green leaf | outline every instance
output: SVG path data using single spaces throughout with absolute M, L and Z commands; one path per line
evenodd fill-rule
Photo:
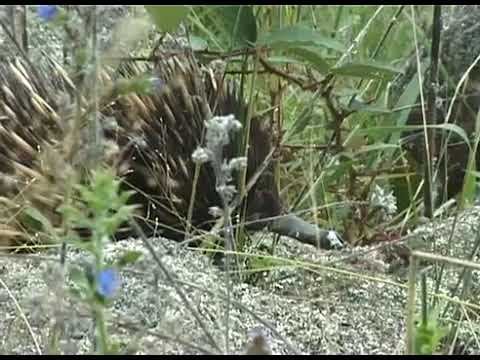
M 49 220 L 41 213 L 35 208 L 31 207 L 28 207 L 24 209 L 24 214 L 27 216 L 36 223 L 41 225 L 43 230 L 48 231 L 46 232 L 52 233 L 54 232 L 53 228 Z
M 316 92 L 305 105 L 302 111 L 293 123 L 285 137 L 287 139 L 289 139 L 295 135 L 301 132 L 311 123 L 314 118 L 314 110 L 321 96 L 321 92 Z
M 397 100 L 394 106 L 394 109 L 407 109 L 393 112 L 387 119 L 387 123 L 396 125 L 402 127 L 407 123 L 411 110 L 412 110 L 411 105 L 415 103 L 419 95 L 420 89 L 419 85 L 418 74 L 411 78 L 407 85 L 404 89 L 401 95 Z M 400 132 L 392 132 L 388 137 L 388 142 L 396 144 L 399 141 L 401 134 Z M 420 67 L 421 71 L 421 77 L 424 78 L 426 69 L 428 64 L 426 60 L 423 60 Z M 386 153 L 385 156 L 391 156 L 391 153 Z
M 393 144 L 379 143 L 375 144 L 362 146 L 358 148 L 356 148 L 354 152 L 352 152 L 340 153 L 343 155 L 350 156 L 354 157 L 360 154 L 365 153 L 379 151 L 383 151 L 386 149 L 393 149 L 398 148 L 398 146 Z
M 293 57 L 283 56 L 269 56 L 267 59 L 269 63 L 274 64 L 292 64 L 303 65 L 303 62 Z M 243 59 L 240 61 L 244 61 Z
M 272 270 L 278 267 L 282 267 L 287 266 L 283 260 L 279 259 L 272 258 L 267 256 L 255 256 L 250 258 L 248 269 L 253 272 L 258 271 L 265 271 Z
M 391 109 L 380 107 L 372 106 L 366 103 L 355 98 L 348 106 L 348 110 L 363 112 L 373 113 L 378 114 L 389 114 L 391 113 Z
M 324 47 L 341 52 L 345 51 L 344 45 L 334 40 L 323 36 L 318 32 L 312 29 L 302 26 L 297 25 L 295 26 L 287 27 L 271 32 L 265 34 L 258 40 L 257 45 L 262 46 L 267 46 L 278 49 L 282 49 L 316 46 Z
M 161 31 L 170 32 L 176 30 L 182 20 L 186 18 L 187 15 L 190 10 L 190 6 L 180 5 L 175 6 L 173 5 L 145 5 L 146 10 L 152 19 L 157 28 Z
M 294 56 L 306 61 L 314 67 L 318 72 L 325 74 L 329 72 L 330 66 L 324 59 L 318 47 L 310 46 L 306 46 L 302 47 L 296 47 L 288 49 L 288 53 Z
M 402 71 L 394 67 L 382 64 L 376 62 L 370 61 L 369 62 L 357 63 L 348 63 L 331 69 L 331 73 L 338 75 L 357 77 L 375 79 L 390 79 L 397 75 L 402 73 Z
M 440 344 L 442 339 L 447 335 L 448 331 L 447 327 L 440 327 L 438 321 L 438 309 L 433 309 L 427 316 L 427 320 L 425 324 L 423 322 L 416 326 L 414 336 L 414 340 L 415 354 L 424 355 L 433 354 L 436 350 Z
M 90 57 L 90 53 L 88 49 L 86 48 L 77 48 L 74 54 L 75 62 L 76 65 L 82 67 L 86 66 L 87 63 Z
M 85 273 L 82 268 L 78 267 L 75 267 L 70 270 L 70 275 L 71 281 L 78 285 L 81 285 L 88 284 L 88 281 L 86 276 Z
M 113 302 L 112 299 L 106 297 L 100 294 L 99 294 L 96 290 L 93 295 L 93 300 L 99 305 L 106 307 L 110 306 Z
M 89 299 L 91 291 L 90 284 L 89 280 L 84 269 L 76 266 L 71 269 L 69 273 L 72 284 L 69 288 L 72 295 L 80 299 Z
M 478 179 L 480 174 L 476 168 L 476 153 L 479 149 L 475 149 L 469 153 L 469 157 L 465 174 L 464 182 L 461 197 L 459 203 L 461 209 L 463 209 L 465 205 L 469 206 L 473 204 L 478 196 Z
M 116 265 L 120 268 L 133 263 L 137 261 L 143 254 L 142 252 L 138 251 L 127 251 L 122 255 L 120 259 L 117 260 Z
M 123 96 L 133 93 L 140 95 L 147 95 L 151 94 L 155 90 L 155 86 L 154 82 L 155 78 L 148 74 L 144 74 L 129 78 L 119 78 L 115 83 L 115 90 L 118 95 Z
M 107 350 L 105 355 L 118 355 L 122 354 L 121 351 L 121 344 L 117 342 L 112 342 L 109 346 Z
M 462 199 L 461 204 L 463 208 L 464 204 L 469 206 L 473 204 L 476 199 L 478 195 L 477 190 L 477 180 L 474 178 L 479 175 L 473 175 L 472 172 L 467 170 L 464 182 L 462 193 Z
M 257 41 L 257 27 L 255 15 L 254 15 L 252 6 L 248 5 L 248 6 L 242 5 L 244 6 L 218 6 L 216 10 L 224 23 L 226 31 L 230 32 L 232 39 L 232 46 L 251 46 Z
M 406 126 L 387 126 L 371 127 L 366 129 L 362 129 L 358 130 L 358 134 L 375 134 L 379 133 L 400 132 L 407 130 L 420 130 L 425 127 L 422 125 L 410 125 Z M 454 133 L 460 136 L 463 141 L 467 144 L 470 150 L 471 146 L 468 137 L 464 129 L 459 126 L 455 124 L 449 123 L 444 124 L 434 125 L 427 125 L 426 128 L 434 128 Z
M 432 126 L 434 125 L 430 125 L 427 127 L 438 128 L 447 131 L 452 132 L 460 136 L 464 142 L 464 143 L 468 145 L 469 149 L 470 152 L 471 150 L 471 146 L 469 138 L 465 130 L 461 127 L 455 124 L 451 123 L 445 123 L 447 124 L 443 124 Z

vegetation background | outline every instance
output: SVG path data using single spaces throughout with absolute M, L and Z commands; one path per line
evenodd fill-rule
M 89 55 L 98 52 L 97 62 L 112 65 L 120 58 L 149 58 L 156 47 L 193 50 L 200 61 L 206 63 L 217 62 L 228 78 L 236 82 L 250 108 L 250 113 L 263 114 L 270 119 L 277 147 L 276 170 L 281 197 L 290 208 L 304 218 L 341 233 L 350 250 L 346 257 L 337 259 L 337 264 L 348 263 L 358 256 L 371 254 L 372 249 L 380 252 L 385 263 L 400 259 L 401 267 L 409 266 L 409 273 L 389 275 L 402 278 L 406 301 L 404 313 L 405 329 L 405 351 L 409 353 L 458 353 L 479 349 L 475 296 L 477 263 L 476 258 L 478 239 L 454 245 L 450 240 L 434 242 L 435 233 L 428 235 L 426 244 L 403 247 L 410 232 L 425 222 L 424 196 L 435 199 L 433 217 L 442 224 L 444 219 L 474 205 L 475 186 L 462 186 L 459 197 L 468 200 L 455 209 L 450 203 L 438 201 L 439 181 L 433 177 L 433 187 L 423 187 L 424 159 L 407 151 L 409 144 L 401 135 L 412 127 L 407 126 L 408 115 L 415 106 L 427 107 L 426 103 L 415 104 L 420 93 L 419 78 L 435 59 L 430 58 L 435 17 L 434 6 L 359 6 L 259 5 L 255 6 L 98 6 L 94 24 L 83 24 L 80 10 L 77 27 L 85 26 L 78 37 L 71 38 L 65 18 L 42 13 L 34 6 L 5 6 L 2 27 L 5 33 L 1 46 L 4 59 L 26 55 L 41 65 L 46 53 L 62 61 L 68 74 L 88 64 Z M 107 283 L 117 283 L 114 274 L 102 272 L 113 266 L 119 269 L 136 262 L 142 255 L 135 249 L 122 254 L 115 262 L 105 260 L 102 235 L 109 235 L 111 230 L 104 221 L 101 199 L 108 192 L 108 199 L 115 199 L 118 184 L 107 174 L 98 174 L 90 186 L 80 191 L 99 201 L 89 204 L 101 214 L 91 227 L 99 231 L 95 247 L 76 246 L 91 252 L 96 260 L 95 275 L 108 274 Z M 103 276 L 92 282 L 83 271 L 76 268 L 70 276 L 81 290 L 75 293 L 90 307 L 94 325 L 93 348 L 99 353 L 116 353 L 127 350 L 108 337 L 103 314 L 113 304 L 98 295 Z M 242 249 L 253 256 L 240 269 L 248 286 L 258 286 L 278 270 L 292 265 L 306 272 L 313 270 L 302 258 L 287 259 L 275 252 L 276 241 L 270 241 L 271 247 L 260 247 L 256 241 Z M 212 352 L 230 351 L 229 338 L 236 325 L 228 323 L 230 307 L 226 305 L 224 325 L 225 343 L 212 336 L 205 336 Z M 58 352 L 61 327 L 56 327 L 48 337 L 47 352 Z M 470 143 L 470 136 L 460 126 L 439 124 L 439 130 L 448 130 Z M 226 304 L 231 301 L 236 279 L 225 274 Z M 66 205 L 66 215 L 72 222 L 82 216 L 77 208 Z M 121 195 L 115 209 L 119 219 L 128 215 Z M 438 6 L 446 23 L 455 6 Z M 150 267 L 156 266 L 168 273 L 151 251 Z M 463 270 L 446 274 L 446 264 L 461 266 Z M 191 309 L 187 296 L 179 295 L 184 308 Z M 60 14 L 76 13 L 75 7 L 65 7 Z M 438 295 L 440 288 L 448 290 L 440 302 Z M 254 344 L 264 336 L 253 332 Z M 348 275 L 361 278 L 363 270 Z M 331 260 L 320 265 L 333 267 Z M 177 283 L 175 291 L 184 295 Z M 242 119 L 244 128 L 250 119 Z M 41 222 L 41 215 L 31 215 Z M 417 72 L 417 61 L 423 65 Z M 96 50 L 89 54 L 89 46 Z

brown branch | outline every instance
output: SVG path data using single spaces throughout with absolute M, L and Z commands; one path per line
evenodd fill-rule
M 303 88 L 305 82 L 301 80 L 277 68 L 268 63 L 261 55 L 259 58 L 260 62 L 265 69 L 272 73 L 288 80 L 294 83 Z
M 226 73 L 224 74 L 233 75 L 249 75 L 254 73 L 255 72 L 257 74 L 266 74 L 270 73 L 269 71 L 265 70 L 253 71 L 255 70 L 229 70 L 224 72 Z
M 330 74 L 326 75 L 324 79 L 308 83 L 306 79 L 298 78 L 270 64 L 264 57 L 260 56 L 259 60 L 265 70 L 257 71 L 257 73 L 271 73 L 283 78 L 307 91 L 315 91 L 320 88 L 325 86 L 330 82 L 334 75 Z M 256 48 L 235 50 L 228 53 L 224 53 L 216 51 L 211 51 L 205 50 L 199 51 L 195 51 L 195 54 L 211 56 L 220 59 L 226 59 L 232 57 L 244 55 L 251 55 L 256 53 L 260 49 Z M 162 51 L 160 54 L 148 56 L 128 57 L 112 57 L 106 58 L 118 61 L 134 61 L 153 62 L 161 58 L 175 56 L 182 52 L 179 51 Z M 228 74 L 252 74 L 254 71 L 244 71 L 232 70 L 225 73 Z

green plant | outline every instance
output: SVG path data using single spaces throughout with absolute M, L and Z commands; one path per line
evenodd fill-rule
M 428 313 L 419 323 L 416 327 L 414 333 L 414 348 L 415 354 L 420 355 L 432 355 L 438 348 L 441 343 L 442 339 L 447 335 L 448 329 L 444 327 L 440 327 L 438 321 L 438 317 L 439 309 L 434 309 Z
M 120 258 L 114 261 L 106 261 L 104 254 L 104 248 L 111 240 L 115 232 L 121 224 L 128 220 L 132 213 L 134 206 L 126 204 L 132 192 L 119 192 L 120 183 L 110 171 L 105 169 L 100 169 L 93 172 L 91 180 L 87 185 L 77 185 L 73 187 L 79 193 L 79 200 L 71 204 L 64 204 L 60 209 L 65 219 L 65 225 L 67 229 L 88 229 L 92 235 L 87 239 L 83 239 L 74 231 L 70 231 L 65 240 L 67 244 L 75 248 L 85 250 L 91 255 L 92 261 L 83 265 L 83 267 L 73 266 L 70 271 L 70 277 L 72 281 L 71 291 L 72 295 L 88 304 L 91 310 L 96 330 L 96 352 L 100 354 L 112 354 L 118 352 L 117 345 L 110 342 L 105 321 L 105 311 L 111 304 L 121 285 L 121 279 L 120 270 L 125 266 L 136 261 L 141 254 L 137 252 L 128 251 Z

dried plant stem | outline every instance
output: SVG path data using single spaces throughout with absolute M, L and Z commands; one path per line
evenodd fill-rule
M 229 338 L 230 330 L 229 323 L 231 303 L 231 295 L 233 286 L 231 276 L 231 263 L 232 254 L 227 253 L 225 257 L 225 265 L 226 269 L 225 273 L 225 277 L 227 292 L 226 300 L 225 319 L 225 350 L 227 354 L 230 352 L 230 347 Z M 223 207 L 224 224 L 225 238 L 225 249 L 229 252 L 233 252 L 235 249 L 235 240 L 233 234 L 233 228 L 231 220 L 230 207 L 222 193 Z
M 25 314 L 17 301 L 15 297 L 11 292 L 7 285 L 6 285 L 2 279 L 0 279 L 0 284 L 5 290 L 14 303 L 15 306 L 20 315 L 23 320 L 24 321 L 29 333 L 32 338 L 36 350 L 39 355 L 43 355 L 39 344 L 27 318 L 26 318 Z
M 203 331 L 207 339 L 210 344 L 216 351 L 220 352 L 220 348 L 211 334 L 206 327 L 200 316 L 191 304 L 183 291 L 176 281 L 164 265 L 147 238 L 145 234 L 134 218 L 130 218 L 130 222 L 132 226 L 136 231 L 139 237 L 140 237 L 156 263 L 167 280 L 177 293 L 182 300 L 185 306 L 196 320 Z
M 416 294 L 416 282 L 417 260 L 415 256 L 410 256 L 410 263 L 408 281 L 408 298 L 407 307 L 406 338 L 406 355 L 414 355 L 414 336 L 415 322 L 414 324 L 415 316 Z
M 190 233 L 191 227 L 192 226 L 191 222 L 193 214 L 193 210 L 195 202 L 196 193 L 199 175 L 200 173 L 201 164 L 197 163 L 195 167 L 194 177 L 192 187 L 192 194 L 190 200 L 190 202 L 187 215 L 187 225 L 185 235 L 185 239 L 186 241 Z

